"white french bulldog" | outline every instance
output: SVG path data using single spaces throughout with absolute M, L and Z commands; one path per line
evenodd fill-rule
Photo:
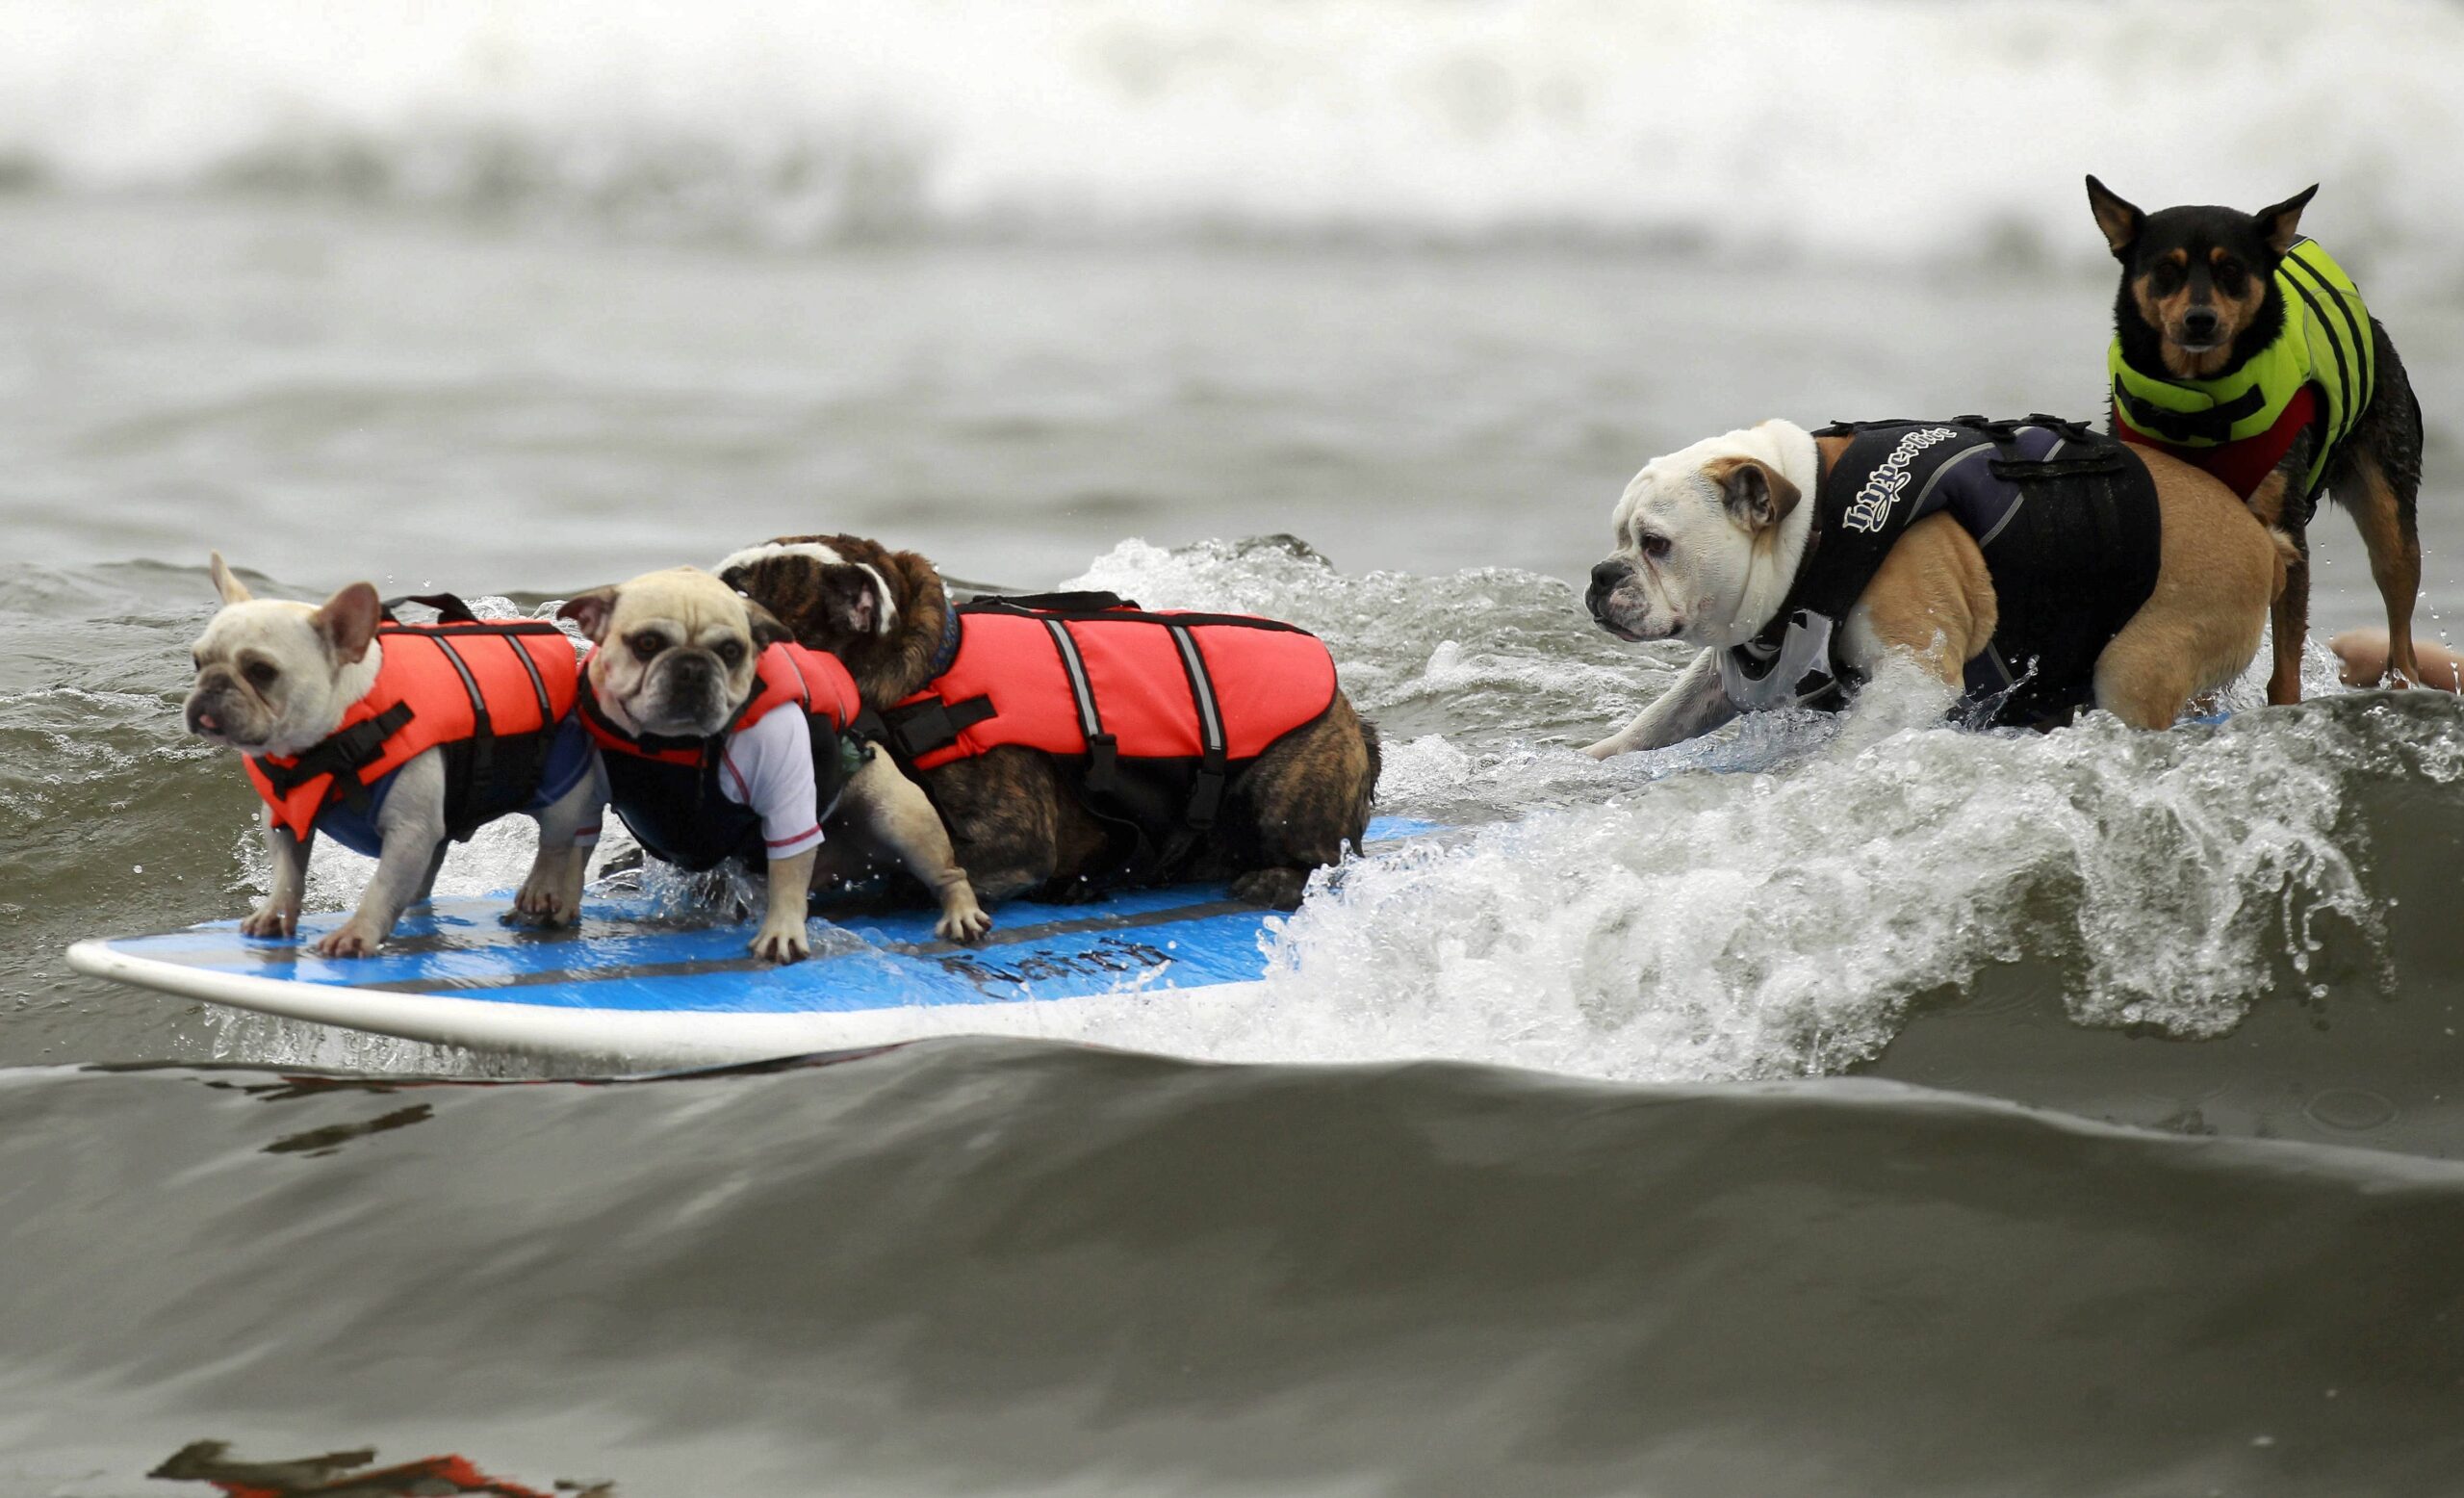
M 192 649 L 196 680 L 183 709 L 188 729 L 200 737 L 248 756 L 287 759 L 310 750 L 335 734 L 347 710 L 374 688 L 385 656 L 376 633 L 383 607 L 372 583 L 354 581 L 316 607 L 299 602 L 255 599 L 216 552 L 211 558 L 211 576 L 223 605 Z M 426 899 L 448 849 L 447 775 L 441 749 L 430 748 L 402 764 L 373 819 L 383 840 L 377 867 L 349 920 L 313 943 L 321 956 L 366 956 L 378 950 L 407 906 Z M 514 919 L 543 925 L 570 923 L 578 913 L 587 861 L 602 817 L 597 775 L 585 773 L 563 796 L 534 812 L 540 837 L 534 863 L 516 898 Z M 295 932 L 315 833 L 297 839 L 268 813 L 265 833 L 272 866 L 271 890 L 264 903 L 241 923 L 244 935 L 286 938 Z

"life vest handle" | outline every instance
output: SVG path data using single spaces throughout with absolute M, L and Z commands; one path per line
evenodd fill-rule
M 436 610 L 440 623 L 463 623 L 474 624 L 482 622 L 466 602 L 457 595 L 447 593 L 405 595 L 384 600 L 380 606 L 386 618 L 398 625 L 400 621 L 394 610 L 405 604 L 416 604 Z
M 982 611 L 1014 614 L 1093 614 L 1121 610 L 1138 611 L 1138 604 L 1111 591 L 1099 590 L 1072 590 L 1025 595 L 995 595 L 976 598 L 955 607 L 957 612 Z

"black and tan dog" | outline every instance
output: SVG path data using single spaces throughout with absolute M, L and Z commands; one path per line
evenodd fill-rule
M 2271 703 L 2297 702 L 2308 605 L 2307 527 L 2323 491 L 2353 514 L 2388 618 L 2388 673 L 2407 684 L 2420 680 L 2410 628 L 2422 573 L 2416 513 L 2424 433 L 2419 405 L 2389 334 L 2370 314 L 2355 284 L 2298 225 L 2316 187 L 2253 214 L 2215 206 L 2184 206 L 2144 214 L 2089 176 L 2086 185 L 2095 220 L 2122 269 L 2109 358 L 2115 435 L 2166 451 L 2217 476 L 2266 524 L 2291 536 L 2302 558 L 2274 606 Z
M 1334 864 L 1363 838 L 1379 767 L 1378 735 L 1341 692 L 1324 644 L 1292 626 L 1247 616 L 1142 611 L 1105 594 L 955 604 L 926 557 L 844 534 L 785 537 L 731 555 L 714 570 L 787 625 L 799 644 L 836 655 L 856 680 L 875 736 L 926 789 L 947 824 L 960 861 L 982 898 L 1070 898 L 1108 885 L 1225 878 L 1238 898 L 1284 909 L 1297 905 L 1312 870 Z

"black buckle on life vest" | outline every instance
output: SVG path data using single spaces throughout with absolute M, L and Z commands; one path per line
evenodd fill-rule
M 1086 736 L 1089 755 L 1089 765 L 1084 784 L 1087 791 L 1099 794 L 1108 793 L 1117 788 L 1117 746 L 1116 736 L 1109 733 L 1097 733 Z
M 962 730 L 995 716 L 995 710 L 988 696 L 979 695 L 951 705 L 937 697 L 859 718 L 856 727 L 860 733 L 874 732 L 886 741 L 900 759 L 911 761 L 955 742 Z M 868 728 L 864 717 L 871 717 L 873 726 Z
M 367 788 L 356 772 L 382 757 L 386 742 L 413 720 L 414 713 L 408 703 L 398 703 L 382 712 L 341 731 L 297 757 L 292 764 L 282 765 L 260 760 L 259 767 L 278 795 L 285 795 L 317 777 L 332 775 L 335 796 L 355 810 L 364 810 L 369 800 Z
M 1196 775 L 1185 814 L 1186 825 L 1193 831 L 1202 832 L 1212 829 L 1219 810 L 1226 782 L 1226 775 L 1220 766 L 1203 766 Z
M 2200 412 L 2177 412 L 2149 402 L 2130 392 L 2118 374 L 2113 381 L 2113 395 L 2134 427 L 2171 443 L 2205 442 L 2220 443 L 2229 439 L 2232 426 L 2264 408 L 2267 399 L 2255 382 L 2234 400 Z

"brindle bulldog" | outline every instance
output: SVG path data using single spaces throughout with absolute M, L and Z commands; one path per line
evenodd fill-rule
M 784 537 L 737 552 L 717 565 L 718 576 L 779 617 L 801 645 L 836 655 L 856 680 L 873 733 L 925 788 L 946 822 L 960 862 L 982 898 L 1074 898 L 1105 886 L 1227 878 L 1237 898 L 1288 910 L 1298 905 L 1310 876 L 1363 839 L 1379 766 L 1379 736 L 1340 690 L 1324 645 L 1290 625 L 1245 616 L 1142 611 L 1102 595 L 953 605 L 941 576 L 924 556 L 844 534 Z

